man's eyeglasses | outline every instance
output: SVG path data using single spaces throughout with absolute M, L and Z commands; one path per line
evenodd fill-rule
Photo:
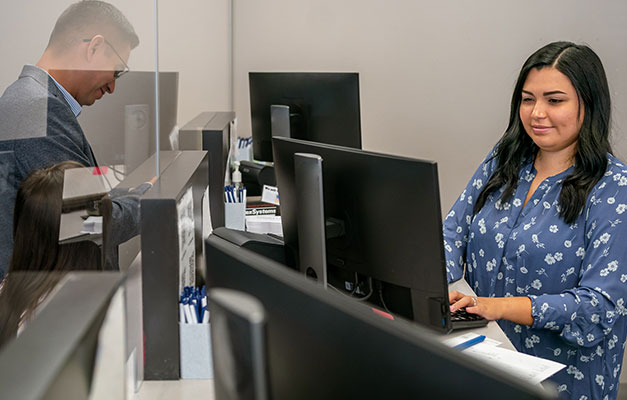
M 114 70 L 114 79 L 118 80 L 117 79 L 126 73 L 130 71 L 129 67 L 116 50 L 110 42 L 105 38 L 103 38 L 106 44 L 111 48 L 122 64 L 124 68 L 121 70 Z M 87 43 L 91 42 L 92 39 L 83 39 L 83 42 Z

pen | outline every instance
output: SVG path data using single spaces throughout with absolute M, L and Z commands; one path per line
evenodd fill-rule
M 185 301 L 183 304 L 184 304 L 184 308 L 186 320 L 186 323 L 193 323 L 191 312 L 186 300 Z
M 180 317 L 179 322 L 181 323 L 185 323 L 186 319 L 185 315 L 185 311 L 183 303 L 179 303 L 179 311 Z
M 462 350 L 466 349 L 476 344 L 480 343 L 484 341 L 486 337 L 485 335 L 480 335 L 454 346 L 453 348 L 457 349 Z

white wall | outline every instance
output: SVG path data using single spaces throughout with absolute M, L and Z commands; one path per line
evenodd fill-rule
M 607 71 L 613 96 L 617 153 L 627 157 L 627 146 L 622 129 L 627 126 L 627 79 L 623 72 L 627 64 L 627 3 L 619 1 L 590 2 L 565 0 L 516 2 L 496 0 L 465 1 L 389 0 L 266 0 L 262 1 L 234 0 L 234 101 L 241 136 L 250 131 L 250 119 L 247 72 L 252 71 L 356 71 L 360 73 L 361 109 L 363 148 L 370 150 L 436 160 L 439 164 L 443 213 L 447 212 L 477 166 L 506 128 L 511 92 L 520 67 L 531 53 L 549 41 L 564 40 L 588 43 L 601 57 Z
M 179 109 L 178 118 L 179 124 L 184 124 L 203 111 L 232 111 L 231 80 L 230 11 L 230 0 L 184 0 L 180 1 L 162 0 L 159 4 L 160 71 L 179 71 Z
M 229 32 L 229 0 L 161 0 L 159 4 L 160 32 L 160 70 L 180 71 L 179 124 L 183 124 L 203 110 L 230 110 L 232 102 L 239 119 L 239 134 L 250 134 L 247 72 L 254 71 L 356 71 L 360 73 L 362 133 L 364 149 L 436 160 L 439 164 L 443 208 L 446 212 L 478 164 L 505 129 L 511 91 L 520 66 L 531 52 L 554 39 L 589 43 L 604 61 L 614 100 L 614 144 L 619 156 L 627 156 L 627 143 L 622 132 L 627 123 L 627 78 L 623 77 L 627 60 L 627 2 L 611 0 L 596 3 L 570 0 L 511 2 L 496 0 L 465 1 L 391 0 L 233 0 L 233 66 L 234 92 L 230 91 L 231 70 Z M 22 3 L 12 1 L 0 15 L 0 53 L 4 57 L 0 69 L 0 92 L 16 78 L 23 64 L 36 62 L 45 46 L 54 21 L 71 0 L 30 0 Z M 140 47 L 131 53 L 130 67 L 137 70 L 154 70 L 153 0 L 111 0 L 132 22 L 141 39 Z
M 160 71 L 179 71 L 179 106 L 178 123 L 183 125 L 203 110 L 231 110 L 230 65 L 230 52 L 229 33 L 230 29 L 229 0 L 160 0 L 159 5 L 159 49 Z M 0 93 L 17 78 L 24 64 L 37 62 L 45 47 L 55 22 L 63 10 L 74 1 L 70 0 L 30 0 L 22 2 L 4 0 L 0 18 L 0 52 L 3 61 L 0 65 Z M 134 70 L 155 71 L 154 34 L 154 0 L 108 0 L 121 10 L 133 25 L 140 39 L 140 46 L 133 51 L 129 60 L 130 68 Z M 124 84 L 122 79 L 118 84 Z

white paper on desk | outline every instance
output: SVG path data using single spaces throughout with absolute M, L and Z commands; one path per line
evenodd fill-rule
M 538 384 L 551 376 L 565 367 L 565 365 L 549 360 L 502 348 L 481 343 L 462 351 L 466 354 L 476 358 L 510 374 L 518 378 L 526 381 L 532 384 Z

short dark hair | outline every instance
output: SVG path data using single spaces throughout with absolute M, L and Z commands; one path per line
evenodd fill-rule
M 534 52 L 525 62 L 518 77 L 512 97 L 509 124 L 496 149 L 497 169 L 479 195 L 474 207 L 474 214 L 478 213 L 486 202 L 488 195 L 504 186 L 500 199 L 505 202 L 515 193 L 520 169 L 524 162 L 535 156 L 538 148 L 527 134 L 520 119 L 519 112 L 522 96 L 522 89 L 530 70 L 548 67 L 555 68 L 568 78 L 576 91 L 580 105 L 584 110 L 584 118 L 578 137 L 574 171 L 563 181 L 559 201 L 560 215 L 566 223 L 573 223 L 584 208 L 587 196 L 606 171 L 608 159 L 607 154 L 612 154 L 609 138 L 611 114 L 611 97 L 605 72 L 600 58 L 589 46 L 560 41 L 551 43 Z
M 108 27 L 112 28 L 119 34 L 121 38 L 130 44 L 131 50 L 139 45 L 139 39 L 133 27 L 126 17 L 114 6 L 108 3 L 97 0 L 83 0 L 69 6 L 59 17 L 51 34 L 48 47 L 59 43 L 62 39 L 66 38 L 68 33 L 89 29 L 95 27 Z M 86 38 L 76 38 L 77 41 Z

